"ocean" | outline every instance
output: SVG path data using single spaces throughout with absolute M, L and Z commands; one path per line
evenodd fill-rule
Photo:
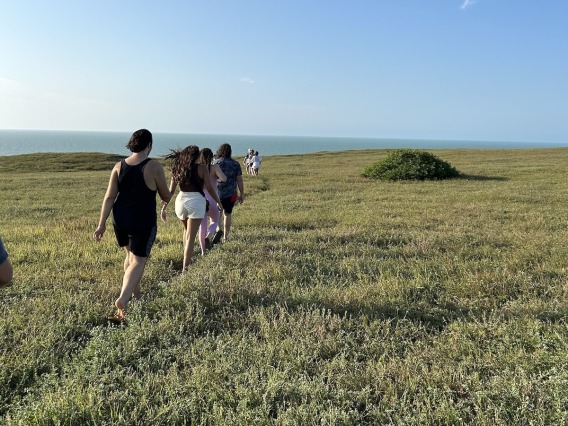
M 244 156 L 249 148 L 256 150 L 262 156 L 304 154 L 327 151 L 409 148 L 426 149 L 451 149 L 455 148 L 478 149 L 537 148 L 568 146 L 568 144 L 548 143 L 474 141 L 368 138 L 280 136 L 161 133 L 153 133 L 154 142 L 151 156 L 157 157 L 167 154 L 170 149 L 182 148 L 188 145 L 196 145 L 201 148 L 208 147 L 215 151 L 222 142 L 231 144 L 234 156 Z M 126 145 L 131 134 L 127 132 L 57 131 L 0 130 L 0 156 L 8 156 L 22 154 L 46 152 L 100 152 L 112 154 L 129 155 Z

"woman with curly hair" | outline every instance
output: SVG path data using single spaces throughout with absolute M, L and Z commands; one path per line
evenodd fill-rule
M 212 207 L 214 199 L 206 187 L 204 191 L 209 206 L 203 219 L 200 226 L 199 237 L 202 253 L 205 253 L 205 249 L 210 249 L 212 245 L 211 241 L 219 225 L 220 213 L 219 209 Z M 217 193 L 217 182 L 226 182 L 227 178 L 218 165 L 212 163 L 214 158 L 212 150 L 208 148 L 202 148 L 200 154 L 199 163 L 205 165 L 208 169 L 209 173 L 208 174 L 214 192 Z
M 204 165 L 198 163 L 200 152 L 198 146 L 192 145 L 180 150 L 172 150 L 165 158 L 171 162 L 170 166 L 172 175 L 169 190 L 173 194 L 179 184 L 180 190 L 175 202 L 175 212 L 183 225 L 183 239 L 184 251 L 182 272 L 187 271 L 193 252 L 195 239 L 202 220 L 205 216 L 206 208 L 206 200 L 204 192 L 204 187 L 210 193 L 213 199 L 217 204 L 219 209 L 222 209 L 221 201 L 211 184 L 208 168 Z M 162 220 L 165 220 L 165 211 L 167 204 L 163 202 L 162 213 Z

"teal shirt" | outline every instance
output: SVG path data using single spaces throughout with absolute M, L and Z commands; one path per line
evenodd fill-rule
M 218 182 L 217 185 L 218 194 L 220 199 L 231 197 L 232 195 L 237 194 L 237 177 L 242 175 L 241 165 L 235 160 L 231 158 L 227 158 L 221 157 L 216 163 L 220 168 L 227 178 L 227 182 Z

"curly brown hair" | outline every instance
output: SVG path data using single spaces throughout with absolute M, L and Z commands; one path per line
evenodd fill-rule
M 170 153 L 163 158 L 170 161 L 170 168 L 174 182 L 179 184 L 190 179 L 192 175 L 194 167 L 197 167 L 200 152 L 198 147 L 194 145 L 191 145 L 181 150 L 170 150 Z

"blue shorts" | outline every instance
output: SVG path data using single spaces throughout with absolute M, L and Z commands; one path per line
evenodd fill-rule
M 129 246 L 129 251 L 139 257 L 148 257 L 156 237 L 157 232 L 157 228 L 155 225 L 154 227 L 140 230 L 133 230 L 122 228 L 115 224 L 113 224 L 116 238 L 120 247 L 124 247 Z
M 1 237 L 0 240 L 0 264 L 4 263 L 8 258 L 8 254 L 4 246 Z

